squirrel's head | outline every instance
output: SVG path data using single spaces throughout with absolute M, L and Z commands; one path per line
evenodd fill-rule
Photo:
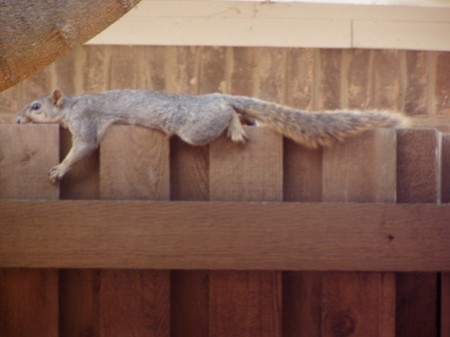
M 16 120 L 17 124 L 36 123 L 59 123 L 61 119 L 61 115 L 60 112 L 63 106 L 63 95 L 61 89 L 55 89 L 49 96 L 45 96 L 38 99 L 34 100 L 29 103 L 20 111 Z

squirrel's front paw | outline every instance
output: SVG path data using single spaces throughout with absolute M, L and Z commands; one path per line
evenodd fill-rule
M 54 184 L 61 180 L 65 172 L 64 168 L 60 165 L 56 165 L 49 170 L 49 178 L 52 184 Z

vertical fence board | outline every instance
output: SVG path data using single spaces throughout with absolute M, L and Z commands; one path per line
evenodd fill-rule
M 374 50 L 374 79 L 373 90 L 374 108 L 381 109 L 389 109 L 396 110 L 401 109 L 400 96 L 401 98 L 401 87 L 400 56 L 400 52 L 396 50 Z
M 165 72 L 167 60 L 167 55 L 169 51 L 165 46 L 141 46 L 141 63 L 139 66 L 139 71 L 141 74 L 139 78 L 139 88 L 147 90 L 156 90 L 163 91 L 167 85 L 167 75 L 173 75 Z
M 60 198 L 72 200 L 81 199 L 99 199 L 99 152 L 97 150 L 88 156 L 83 158 L 68 172 L 60 183 L 61 187 Z M 67 154 L 72 146 L 72 137 L 70 133 L 67 129 L 61 129 L 60 146 L 60 158 L 63 159 Z
M 442 134 L 442 147 L 441 152 L 442 150 L 441 167 L 441 201 L 444 203 L 450 203 L 450 134 Z
M 276 337 L 281 335 L 281 274 L 277 272 L 253 272 L 215 271 L 210 273 L 210 336 L 216 337 L 241 336 L 267 336 Z M 265 129 L 248 128 L 249 142 L 245 145 L 234 144 L 224 137 L 210 145 L 210 200 L 232 200 L 267 201 L 282 200 L 282 138 L 269 130 Z
M 450 54 L 447 50 L 446 52 L 437 52 L 436 69 L 434 70 L 436 75 L 435 84 L 434 101 L 435 105 L 436 113 L 440 115 L 446 115 L 450 114 L 450 101 L 449 97 L 450 87 L 449 79 L 450 69 Z
M 230 93 L 236 95 L 253 96 L 253 91 L 255 79 L 253 74 L 256 64 L 255 49 L 251 48 L 239 47 L 232 48 L 231 64 L 229 65 L 230 79 Z
M 64 269 L 60 271 L 60 288 L 59 292 L 60 298 L 60 335 L 66 337 L 76 337 L 86 335 L 93 337 L 99 337 L 99 310 L 98 293 L 99 271 L 88 269 Z M 99 151 L 96 151 L 89 156 L 82 159 L 64 178 L 61 182 L 60 198 L 74 200 L 99 199 Z M 61 129 L 60 150 L 62 159 L 70 149 L 71 145 L 71 136 L 68 130 Z
M 172 337 L 209 337 L 209 275 L 207 271 L 182 271 L 172 271 L 171 276 L 171 329 Z M 209 196 L 209 146 L 205 146 L 197 147 L 189 145 L 174 137 L 171 141 L 170 157 L 171 173 L 171 200 L 208 200 Z
M 86 57 L 82 65 L 82 83 L 81 87 L 84 92 L 99 92 L 110 88 L 110 75 L 111 53 L 111 46 L 104 46 L 91 45 L 87 46 L 83 46 L 82 50 Z
M 373 56 L 373 52 L 371 50 L 357 49 L 344 50 L 344 56 L 346 67 L 344 75 L 345 76 L 344 81 L 347 87 L 342 89 L 346 96 L 347 104 L 343 107 L 347 106 L 354 109 L 366 109 L 371 108 L 373 101 Z
M 333 148 L 324 150 L 323 167 L 323 200 L 335 202 L 396 202 L 396 134 L 394 129 L 381 129 L 367 132 L 359 136 L 349 140 L 344 144 L 336 144 Z M 323 299 L 322 336 L 348 335 L 366 337 L 371 336 L 375 337 L 380 336 L 391 337 L 395 336 L 395 323 L 394 319 L 395 305 L 395 279 L 393 274 L 387 273 L 334 273 L 330 272 L 323 276 Z
M 49 168 L 58 163 L 58 142 L 59 128 L 54 125 L 29 125 L 25 126 L 9 125 L 0 125 L 0 198 L 32 199 L 36 198 L 49 199 L 57 199 L 59 194 L 59 188 L 50 184 L 47 174 Z M 0 269 L 0 333 L 2 337 L 58 337 L 58 270 L 12 269 Z
M 366 132 L 362 135 L 348 140 L 343 144 L 335 144 L 332 148 L 324 150 L 323 178 L 323 200 L 335 202 L 396 202 L 396 154 L 395 149 L 396 139 L 393 129 L 380 129 Z
M 322 315 L 322 286 L 323 272 L 303 272 L 283 272 L 283 337 L 321 337 Z
M 322 199 L 322 149 L 313 150 L 305 148 L 288 139 L 284 139 L 284 201 L 315 202 L 320 202 Z
M 207 271 L 178 270 L 171 272 L 171 337 L 209 337 L 209 275 Z M 171 139 L 170 158 L 170 172 L 171 200 L 208 200 L 209 194 L 209 146 L 190 146 L 175 136 Z M 169 90 L 182 93 L 196 94 L 199 88 L 199 75 L 203 78 L 209 78 L 210 83 L 220 82 L 225 76 L 221 68 L 218 72 L 206 71 L 203 63 L 202 73 L 200 73 L 202 55 L 202 47 L 171 47 L 170 62 L 171 72 L 168 76 Z M 211 90 L 202 86 L 201 90 L 207 92 Z
M 170 196 L 169 181 L 169 139 L 160 132 L 137 126 L 113 126 L 108 131 L 101 145 L 100 192 L 102 199 L 116 199 L 169 200 Z
M 143 58 L 143 51 L 141 46 L 112 46 L 111 62 L 109 71 L 110 79 L 110 89 L 121 89 L 125 88 L 132 89 L 139 89 L 143 82 L 143 78 L 144 74 L 142 70 Z M 133 62 L 130 62 L 129 55 L 133 55 Z
M 139 127 L 121 126 L 111 127 L 101 145 L 100 156 L 101 160 L 100 191 L 101 199 L 142 199 L 165 200 L 169 199 L 169 142 L 166 136 L 158 132 Z M 100 275 L 99 304 L 100 316 L 100 337 L 153 336 L 163 337 L 170 335 L 170 276 L 168 271 L 134 270 L 101 270 Z
M 287 61 L 285 73 L 285 77 L 286 86 L 285 88 L 286 104 L 293 107 L 306 110 L 311 110 L 313 107 L 314 81 L 314 49 L 288 49 L 287 54 Z
M 311 337 L 321 337 L 321 316 L 322 280 L 323 272 L 283 272 L 283 337 L 296 337 L 300 336 Z M 307 149 L 299 145 L 288 139 L 284 139 L 284 161 L 283 166 L 284 172 L 284 201 L 319 202 L 322 200 L 322 149 L 314 150 Z
M 427 55 L 430 52 L 422 51 L 406 51 L 406 77 L 405 100 L 405 112 L 409 115 L 424 115 L 427 113 L 428 97 L 428 86 L 426 85 L 428 78 Z
M 441 149 L 438 132 L 433 129 L 408 129 L 398 131 L 398 148 L 397 167 L 398 183 L 397 188 L 398 202 L 407 203 L 422 202 L 437 203 L 440 199 L 440 185 L 439 178 Z M 437 273 L 407 273 L 397 275 L 397 306 L 396 315 L 397 321 L 396 336 L 401 337 L 421 337 L 436 336 L 437 332 Z
M 227 87 L 226 78 L 226 59 L 227 47 L 202 47 L 201 51 L 200 66 L 199 93 L 226 92 Z
M 442 273 L 441 278 L 441 318 L 440 316 L 441 322 L 441 337 L 450 337 L 450 272 L 445 272 L 447 273 Z
M 165 66 L 168 71 L 166 71 L 166 86 L 165 90 L 169 92 L 173 92 L 187 94 L 194 94 L 198 93 L 200 71 L 201 47 L 181 46 L 167 48 L 170 48 Z
M 270 48 L 262 47 L 256 49 L 256 66 L 254 70 L 254 76 L 255 80 L 254 85 L 254 95 L 259 98 L 280 103 L 284 103 L 284 79 L 285 59 L 286 49 L 282 48 Z
M 98 300 L 99 270 L 74 269 L 60 270 L 60 337 L 77 337 L 81 336 L 100 337 L 99 324 L 99 304 Z
M 441 310 L 440 314 L 441 324 L 441 337 L 450 337 L 450 272 L 446 272 L 441 274 Z M 450 134 L 442 134 L 442 150 L 441 182 L 441 189 L 442 193 L 441 200 L 444 203 L 450 203 Z
M 341 104 L 341 70 L 340 72 L 342 61 L 342 50 L 334 49 L 324 49 L 319 50 L 318 57 L 317 72 L 315 80 L 316 82 L 316 108 L 321 110 L 336 109 L 340 108 Z

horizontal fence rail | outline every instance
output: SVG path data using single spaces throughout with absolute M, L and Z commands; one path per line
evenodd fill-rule
M 0 125 L 0 337 L 158 336 L 189 337 L 269 336 L 273 337 L 314 336 L 421 336 L 450 336 L 450 136 L 431 129 L 373 130 L 324 150 L 308 150 L 263 128 L 248 127 L 249 142 L 244 145 L 233 144 L 225 136 L 207 146 L 192 147 L 175 138 L 169 139 L 158 132 L 134 126 L 114 126 L 109 129 L 98 151 L 81 162 L 57 185 L 49 184 L 47 171 L 64 157 L 70 147 L 70 134 L 54 125 Z
M 160 269 L 338 270 L 381 271 L 450 271 L 450 205 L 416 204 L 385 204 L 246 202 L 217 202 L 79 201 L 0 201 L 0 217 L 3 223 L 0 229 L 0 266 L 7 267 L 74 268 L 137 268 Z

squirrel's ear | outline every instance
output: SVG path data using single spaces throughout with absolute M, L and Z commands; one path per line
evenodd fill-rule
M 62 101 L 63 95 L 61 90 L 59 89 L 54 89 L 50 96 L 50 100 L 52 104 L 58 107 L 59 107 L 62 105 Z

